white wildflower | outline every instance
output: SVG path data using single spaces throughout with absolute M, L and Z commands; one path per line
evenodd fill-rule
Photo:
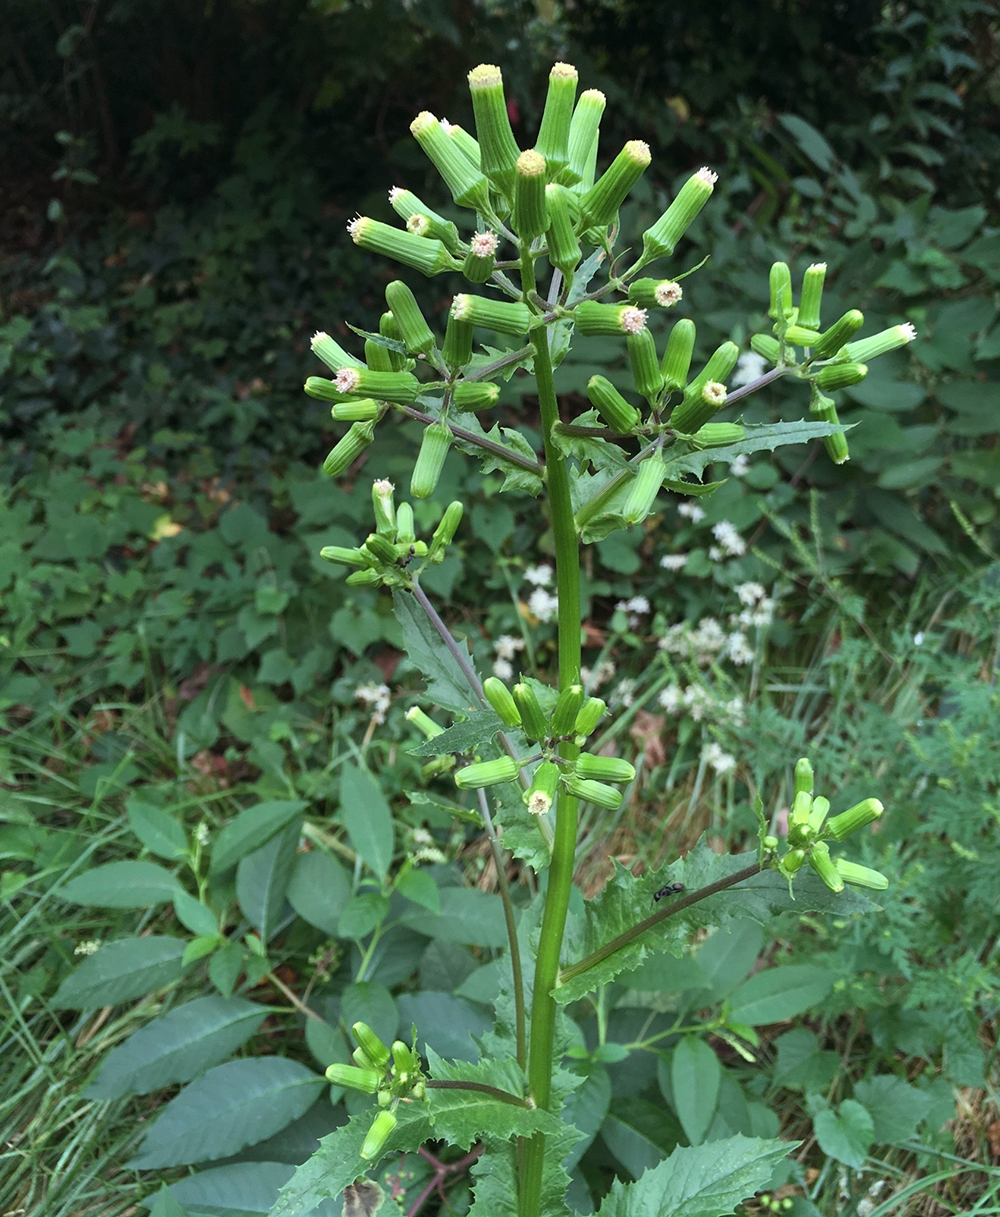
M 543 587 L 536 587 L 529 597 L 528 606 L 531 613 L 543 623 L 551 622 L 556 614 L 558 607 L 558 598 Z
M 675 682 L 663 687 L 657 698 L 659 705 L 669 714 L 675 714 L 682 708 L 683 702 L 681 689 Z
M 613 661 L 606 659 L 594 670 L 585 667 L 581 668 L 581 681 L 591 693 L 603 685 L 615 674 L 616 668 Z
M 746 545 L 733 524 L 725 519 L 715 524 L 712 528 L 712 533 L 724 551 L 734 556 L 740 556 L 746 552 Z
M 700 620 L 696 629 L 691 636 L 691 644 L 695 659 L 702 663 L 710 661 L 724 646 L 726 639 L 725 633 L 719 622 L 713 617 L 705 617 Z
M 684 705 L 691 718 L 697 722 L 705 718 L 713 704 L 711 696 L 706 689 L 699 685 L 689 685 L 684 689 L 683 698 Z
M 746 635 L 739 631 L 735 631 L 726 638 L 725 652 L 729 659 L 737 665 L 744 665 L 752 662 L 755 655 L 754 649 L 749 645 Z
M 494 676 L 505 682 L 510 680 L 514 674 L 514 669 L 512 664 L 504 658 L 499 657 L 494 661 L 492 670 Z
M 508 661 L 513 660 L 518 652 L 524 649 L 525 644 L 523 638 L 507 635 L 502 635 L 494 641 L 493 645 L 498 659 Z
M 761 377 L 768 369 L 768 361 L 756 352 L 751 350 L 743 353 L 739 356 L 736 366 L 731 378 L 731 384 L 733 388 L 744 386 L 751 383 Z
M 721 561 L 724 556 L 722 548 L 716 544 L 709 547 L 708 554 L 710 561 Z
M 687 553 L 674 554 L 664 555 L 660 560 L 660 566 L 666 570 L 675 571 L 681 570 L 686 564 L 688 557 Z
M 96 940 L 86 940 L 78 943 L 74 951 L 74 955 L 83 956 L 89 956 L 97 952 L 101 945 L 100 941 Z
M 631 678 L 626 678 L 620 681 L 614 695 L 621 705 L 625 707 L 631 706 L 634 700 L 634 691 L 636 683 L 635 679 Z
M 735 477 L 742 477 L 746 475 L 750 467 L 749 457 L 745 454 L 739 454 L 729 466 L 730 473 Z
M 746 720 L 745 705 L 742 698 L 736 696 L 727 701 L 719 704 L 719 710 L 722 716 L 728 718 L 734 725 L 739 726 L 744 725 Z
M 715 772 L 721 774 L 731 771 L 736 765 L 736 758 L 725 752 L 717 742 L 711 741 L 703 747 L 702 758 Z
M 672 654 L 687 654 L 690 648 L 689 629 L 687 623 L 681 622 L 669 627 L 658 643 L 658 648 Z
M 735 591 L 741 603 L 748 606 L 754 605 L 764 597 L 766 593 L 766 589 L 759 582 L 746 582 L 736 586 Z
M 197 845 L 203 849 L 209 844 L 210 834 L 209 825 L 205 822 L 200 822 L 194 832 L 194 837 Z
M 385 718 L 391 699 L 391 690 L 386 684 L 368 684 L 359 686 L 355 690 L 354 697 L 372 709 L 374 721 L 378 724 L 385 723 Z
M 524 580 L 538 587 L 546 587 L 551 585 L 553 576 L 553 568 L 548 564 L 540 564 L 540 565 L 527 568 L 524 573 Z
M 922 646 L 924 639 L 924 631 L 919 631 L 914 635 L 913 642 L 915 646 Z
M 690 519 L 692 523 L 697 523 L 704 518 L 705 513 L 703 508 L 695 502 L 691 501 L 685 501 L 678 506 L 678 513 Z
M 625 605 L 626 610 L 638 614 L 648 614 L 650 610 L 650 603 L 646 597 L 639 595 L 631 598 Z

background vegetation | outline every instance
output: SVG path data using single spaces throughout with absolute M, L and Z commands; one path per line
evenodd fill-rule
M 908 318 L 921 336 L 851 391 L 851 463 L 839 469 L 801 448 L 732 477 L 696 520 L 667 509 L 654 527 L 601 543 L 587 579 L 588 666 L 615 710 L 618 746 L 643 764 L 627 815 L 595 819 L 579 860 L 578 886 L 590 895 L 607 879 L 609 854 L 639 873 L 709 832 L 721 848 L 753 832 L 752 797 L 759 788 L 770 810 L 787 800 L 787 758 L 809 747 L 826 786 L 848 803 L 879 784 L 890 813 L 859 856 L 894 879 L 883 913 L 835 927 L 808 919 L 709 941 L 605 994 L 602 1009 L 577 1009 L 593 1141 L 577 1172 L 577 1206 L 693 1135 L 671 1083 L 674 1040 L 664 1035 L 657 1084 L 639 1043 L 688 1009 L 718 1013 L 759 960 L 778 964 L 775 994 L 751 1016 L 762 1042 L 751 1063 L 720 1038 L 707 1040 L 721 1065 L 716 1136 L 736 1130 L 804 1139 L 784 1186 L 798 1214 L 1000 1213 L 996 897 L 1000 862 L 997 512 L 1000 357 L 1000 45 L 995 7 L 975 2 L 699 5 L 582 0 L 562 12 L 544 4 L 258 0 L 9 3 L 0 40 L 0 149 L 7 172 L 0 222 L 0 596 L 0 834 L 4 1002 L 0 1212 L 122 1214 L 166 1180 L 188 1213 L 260 1213 L 318 1136 L 347 1117 L 323 1094 L 222 1164 L 138 1147 L 154 1114 L 211 1066 L 272 1058 L 315 1070 L 345 1050 L 337 1027 L 358 1017 L 483 1030 L 493 930 L 476 902 L 496 881 L 477 839 L 440 807 L 454 792 L 431 778 L 424 804 L 400 800 L 402 784 L 421 781 L 404 712 L 421 694 L 386 601 L 342 583 L 315 553 L 367 531 L 369 479 L 409 469 L 417 433 L 385 426 L 353 489 L 316 472 L 333 436 L 321 410 L 302 395 L 312 331 L 376 318 L 386 272 L 345 238 L 355 208 L 389 218 L 383 191 L 393 181 L 421 191 L 427 172 L 406 128 L 420 107 L 465 121 L 464 72 L 481 59 L 501 62 L 524 129 L 535 123 L 551 58 L 567 58 L 609 96 L 606 151 L 636 136 L 654 147 L 654 175 L 623 222 L 639 233 L 676 182 L 705 162 L 721 174 L 684 266 L 712 257 L 684 286 L 702 353 L 763 326 L 769 263 L 827 261 L 830 304 L 863 307 L 871 329 Z M 548 543 L 519 501 L 451 455 L 427 520 L 454 496 L 468 505 L 457 556 L 425 580 L 486 670 L 519 640 L 513 662 L 546 674 L 552 629 L 527 607 Z M 267 1013 L 259 1031 L 177 1071 L 93 1080 L 111 1048 L 184 1000 L 235 991 Z M 419 855 L 439 903 L 393 894 L 393 932 L 364 917 L 363 847 L 339 810 L 341 786 L 362 764 L 377 776 L 397 857 Z M 109 1005 L 64 988 L 91 945 L 146 935 L 181 944 L 154 997 Z M 696 644 L 658 648 L 671 626 L 739 616 L 754 582 L 774 606 L 749 625 L 754 661 L 727 665 Z M 143 858 L 175 876 L 158 898 L 110 910 L 80 884 L 95 864 Z M 234 872 L 215 862 L 220 832 L 242 812 L 277 800 L 288 819 L 271 841 L 248 840 Z M 579 394 L 595 369 L 613 375 L 620 348 L 591 341 L 584 362 L 563 365 L 560 391 Z M 396 1187 L 408 1212 L 438 1169 L 425 1160 L 403 1163 Z M 503 406 L 530 433 L 534 415 L 515 378 Z M 745 552 L 710 558 L 722 522 L 739 532 Z M 454 1209 L 469 1205 L 465 1173 L 443 1174 Z M 264 867 L 273 880 L 267 909 L 248 896 Z M 199 937 L 215 944 L 182 970 L 179 951 Z M 745 414 L 752 422 L 783 410 L 779 392 Z M 427 1036 L 445 1056 L 473 1047 Z M 257 1199 L 232 1200 L 242 1178 Z

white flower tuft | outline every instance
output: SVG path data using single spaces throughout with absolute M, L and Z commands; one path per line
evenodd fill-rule
M 746 545 L 735 527 L 731 522 L 724 520 L 719 522 L 712 527 L 712 532 L 724 552 L 733 556 L 742 556 L 746 550 Z
M 489 230 L 483 232 L 477 232 L 470 239 L 470 250 L 473 256 L 486 258 L 495 255 L 498 245 L 498 236 L 493 232 Z
M 631 306 L 627 306 L 622 309 L 620 316 L 621 330 L 627 334 L 637 334 L 643 331 L 646 327 L 647 310 Z
M 543 587 L 537 587 L 531 594 L 528 601 L 528 606 L 530 613 L 544 623 L 551 622 L 556 615 L 558 608 L 558 598 Z
M 705 517 L 705 511 L 697 502 L 687 501 L 680 504 L 677 509 L 679 514 L 686 517 L 693 523 L 698 523 Z
M 917 337 L 917 331 L 912 323 L 904 323 L 898 327 L 901 334 L 905 339 L 906 343 L 912 341 Z
M 678 283 L 670 281 L 658 283 L 654 290 L 654 297 L 658 305 L 665 308 L 673 307 L 682 299 L 683 291 Z
M 767 371 L 769 365 L 766 359 L 755 351 L 750 350 L 742 353 L 739 357 L 733 374 L 731 378 L 731 385 L 735 388 L 749 384 L 758 379 Z
M 355 698 L 369 706 L 373 711 L 373 717 L 375 722 L 380 725 L 385 721 L 386 712 L 391 700 L 391 691 L 386 684 L 369 684 L 358 686 L 355 690 Z
M 727 397 L 727 391 L 725 386 L 721 382 L 713 381 L 708 381 L 702 388 L 702 399 L 708 404 L 719 407 L 725 404 Z
M 705 745 L 702 754 L 702 759 L 717 773 L 722 774 L 733 770 L 736 765 L 736 758 L 725 752 L 717 742 L 711 741 Z
M 335 386 L 338 392 L 345 393 L 349 393 L 355 389 L 360 379 L 358 371 L 354 368 L 344 367 L 337 372 L 334 378 Z
M 551 585 L 553 576 L 553 568 L 547 563 L 536 566 L 527 568 L 524 573 L 524 580 L 538 587 L 546 587 Z
M 695 175 L 698 179 L 712 186 L 718 181 L 718 175 L 708 167 L 701 167 Z
M 666 570 L 675 571 L 681 570 L 686 564 L 688 559 L 688 554 L 684 553 L 665 555 L 660 559 L 660 566 Z
M 350 221 L 347 227 L 349 233 L 355 243 L 359 243 L 363 230 L 367 223 L 369 218 L 364 216 L 359 215 Z

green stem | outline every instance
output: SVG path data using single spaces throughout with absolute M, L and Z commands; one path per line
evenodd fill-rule
M 458 1089 L 475 1091 L 489 1095 L 498 1100 L 514 1106 L 531 1109 L 533 1105 L 529 1100 L 483 1083 L 459 1080 L 435 1079 L 426 1079 L 425 1084 L 428 1089 Z
M 529 1090 L 539 1109 L 549 1109 L 551 1098 L 556 1006 L 551 993 L 556 984 L 575 861 L 578 801 L 561 790 L 556 798 L 556 826 L 537 955 L 532 1000 L 528 1074 Z M 564 457 L 550 435 L 559 415 L 546 328 L 535 329 L 536 352 L 534 362 L 546 459 L 548 495 L 555 547 L 558 612 L 559 688 L 579 683 L 581 656 L 581 611 L 579 543 L 573 513 L 568 472 Z M 538 1217 L 546 1138 L 538 1133 L 525 1145 L 520 1190 L 520 1217 Z M 525 301 L 536 288 L 532 255 L 526 250 L 522 252 L 521 283 Z M 568 742 L 560 745 L 560 756 L 574 760 L 580 749 Z
M 762 869 L 758 862 L 734 874 L 678 899 L 665 908 L 644 919 L 591 954 L 561 971 L 558 977 L 558 984 L 564 984 L 594 967 L 633 941 L 647 931 L 686 908 L 759 873 Z
M 449 429 L 456 438 L 481 448 L 523 469 L 540 477 L 544 477 L 544 466 L 531 460 L 515 450 L 476 434 L 458 425 L 448 422 Z M 430 415 L 405 405 L 397 404 L 393 407 L 399 412 L 415 420 L 428 424 L 439 421 Z

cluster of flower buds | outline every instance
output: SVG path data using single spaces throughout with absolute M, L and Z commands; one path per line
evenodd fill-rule
M 361 1157 L 368 1160 L 378 1157 L 397 1123 L 395 1109 L 400 1101 L 423 1100 L 426 1096 L 426 1086 L 415 1044 L 411 1048 L 397 1039 L 389 1049 L 368 1025 L 358 1021 L 351 1027 L 358 1046 L 352 1054 L 355 1065 L 331 1064 L 326 1071 L 326 1077 L 333 1085 L 376 1096 L 379 1109 L 360 1150 Z
M 795 1200 L 790 1196 L 779 1198 L 768 1193 L 764 1193 L 758 1197 L 758 1202 L 764 1210 L 773 1214 L 789 1213 L 795 1206 Z
M 772 265 L 769 276 L 769 315 L 774 321 L 772 334 L 754 334 L 750 340 L 751 349 L 777 367 L 796 367 L 799 375 L 809 380 L 812 392 L 810 410 L 816 420 L 839 425 L 839 418 L 834 401 L 826 394 L 857 385 L 866 377 L 870 360 L 906 345 L 916 337 L 916 331 L 910 323 L 893 326 L 867 338 L 854 341 L 854 337 L 865 321 L 859 309 L 850 309 L 825 330 L 821 328 L 821 302 L 827 268 L 825 263 L 811 264 L 803 274 L 798 307 L 794 306 L 791 276 L 788 264 L 777 262 Z M 842 464 L 850 458 L 845 434 L 841 432 L 823 439 L 827 452 L 834 464 Z M 801 365 L 795 348 L 801 348 Z
M 464 512 L 462 503 L 454 500 L 445 510 L 429 542 L 416 538 L 413 508 L 407 503 L 394 504 L 394 485 L 384 478 L 373 482 L 372 491 L 375 529 L 358 548 L 327 546 L 320 550 L 320 557 L 327 561 L 353 568 L 346 581 L 351 586 L 391 587 L 407 585 L 412 578 L 426 567 L 443 561 L 446 549 L 453 539 Z
M 795 767 L 793 800 L 788 819 L 787 850 L 776 863 L 777 869 L 790 883 L 804 864 L 808 863 L 831 891 L 839 894 L 847 883 L 875 890 L 886 890 L 889 880 L 878 871 L 831 855 L 829 843 L 840 843 L 848 836 L 878 819 L 883 813 L 883 805 L 877 798 L 868 798 L 829 819 L 830 801 L 823 796 L 814 795 L 814 775 L 812 766 L 807 758 L 800 758 Z M 779 845 L 776 837 L 766 837 L 764 843 L 766 850 L 775 851 Z

